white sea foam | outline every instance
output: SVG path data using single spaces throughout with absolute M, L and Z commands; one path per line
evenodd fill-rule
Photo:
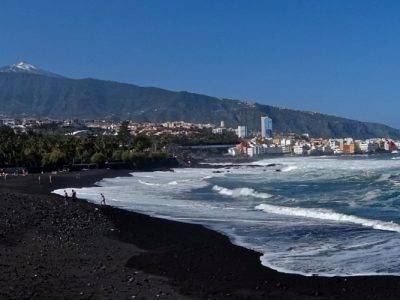
M 212 189 L 217 192 L 221 195 L 235 197 L 233 198 L 247 197 L 251 197 L 265 199 L 272 197 L 272 195 L 267 193 L 259 192 L 258 192 L 251 188 L 245 188 L 247 187 L 231 189 L 226 188 L 216 185 L 214 185 Z
M 161 184 L 147 182 L 139 179 L 138 182 L 145 185 L 154 186 L 158 186 Z
M 363 171 L 390 168 L 396 167 L 400 167 L 400 159 L 393 160 L 371 159 L 342 159 L 329 156 L 331 157 L 293 157 L 275 158 L 271 158 L 265 159 L 251 163 L 249 164 L 264 166 L 262 165 L 279 164 L 283 164 L 287 166 L 296 166 L 300 169 L 311 170 L 326 170 L 328 169 L 344 171 L 359 170 Z
M 378 157 L 364 158 L 305 157 L 280 157 L 254 162 L 252 167 L 245 165 L 222 168 L 198 168 L 176 169 L 172 172 L 134 172 L 131 177 L 123 177 L 103 180 L 95 187 L 76 189 L 79 198 L 84 198 L 96 203 L 100 201 L 99 193 L 106 195 L 107 204 L 160 217 L 201 224 L 228 235 L 235 243 L 263 253 L 262 263 L 275 269 L 287 272 L 307 275 L 316 274 L 331 276 L 337 275 L 384 274 L 399 275 L 400 266 L 398 250 L 400 246 L 400 230 L 398 196 L 397 180 L 399 176 L 387 174 L 400 174 L 400 160 L 382 159 Z M 343 214 L 338 211 L 346 211 L 352 203 L 351 213 Z M 263 202 L 267 203 L 255 210 L 255 205 Z M 362 216 L 367 213 L 372 216 L 369 220 Z M 384 221 L 393 219 L 396 223 Z M 62 194 L 64 189 L 55 192 Z M 279 168 L 283 172 L 274 172 Z
M 283 167 L 281 170 L 281 171 L 286 172 L 288 172 L 298 169 L 298 167 L 294 165 L 290 165 Z
M 231 162 L 208 162 L 210 163 L 206 162 L 202 162 L 198 163 L 201 165 L 212 166 L 228 166 L 235 165 L 235 163 Z
M 368 219 L 346 214 L 338 213 L 328 209 L 306 208 L 295 207 L 279 206 L 267 204 L 260 204 L 255 207 L 255 209 L 264 211 L 270 213 L 289 216 L 317 219 L 337 222 L 346 223 L 351 223 L 380 230 L 391 231 L 400 233 L 400 225 L 396 223 L 377 220 Z

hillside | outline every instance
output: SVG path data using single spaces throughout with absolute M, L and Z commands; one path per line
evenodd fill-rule
M 12 72 L 2 71 L 0 75 L 0 113 L 10 116 L 38 116 L 36 117 L 99 119 L 106 118 L 118 120 L 151 121 L 157 122 L 179 120 L 191 122 L 211 123 L 218 124 L 223 119 L 227 126 L 247 125 L 251 129 L 259 129 L 259 116 L 266 115 L 271 117 L 274 123 L 274 129 L 281 132 L 308 133 L 312 136 L 331 137 L 341 137 L 352 136 L 357 138 L 382 137 L 400 138 L 400 131 L 381 124 L 367 123 L 316 113 L 312 113 L 279 108 L 267 105 L 255 104 L 250 104 L 235 100 L 221 99 L 204 95 L 186 92 L 177 92 L 151 87 L 140 87 L 135 85 L 92 79 L 71 79 L 59 76 L 24 72 Z

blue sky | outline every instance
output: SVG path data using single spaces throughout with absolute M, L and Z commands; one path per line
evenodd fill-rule
M 0 66 L 24 60 L 51 71 L 75 78 L 90 77 L 133 83 L 145 86 L 155 86 L 175 90 L 186 90 L 215 96 L 249 100 L 291 108 L 323 112 L 368 121 L 381 122 L 400 128 L 400 67 L 400 1 L 312 1 L 172 1 L 40 1 L 2 0 L 0 4 Z

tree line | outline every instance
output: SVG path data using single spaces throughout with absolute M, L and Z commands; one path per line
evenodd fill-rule
M 75 136 L 56 133 L 45 133 L 32 131 L 24 132 L 16 132 L 11 128 L 4 126 L 0 128 L 0 167 L 23 167 L 33 169 L 43 169 L 50 170 L 59 169 L 69 165 L 84 164 L 94 164 L 100 167 L 104 166 L 106 162 L 113 161 L 120 161 L 135 164 L 143 164 L 147 161 L 154 161 L 166 159 L 171 156 L 153 145 L 155 145 L 150 137 L 144 135 L 132 136 L 127 129 L 122 127 L 118 135 L 89 135 L 79 137 Z
M 134 136 L 130 133 L 127 122 L 123 122 L 117 135 L 88 134 L 83 136 L 66 135 L 65 132 L 55 132 L 32 130 L 25 132 L 19 132 L 9 127 L 4 126 L 0 127 L 0 168 L 9 167 L 22 167 L 34 170 L 53 170 L 79 164 L 93 164 L 101 168 L 108 162 L 123 162 L 137 168 L 145 168 L 146 166 L 159 165 L 171 166 L 171 161 L 176 161 L 173 145 L 193 145 L 200 144 L 233 143 L 237 142 L 237 137 L 231 133 L 219 135 L 212 134 L 211 130 L 204 130 L 191 135 L 175 136 L 171 135 L 151 136 L 140 134 Z

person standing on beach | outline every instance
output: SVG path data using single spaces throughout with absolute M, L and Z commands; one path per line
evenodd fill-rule
M 103 193 L 100 193 L 101 199 L 101 205 L 106 205 L 106 202 L 105 197 Z
M 68 203 L 68 194 L 66 190 L 64 190 L 64 195 L 65 205 L 69 204 Z
M 76 191 L 74 190 L 72 190 L 72 201 L 75 202 L 76 202 L 77 198 Z

